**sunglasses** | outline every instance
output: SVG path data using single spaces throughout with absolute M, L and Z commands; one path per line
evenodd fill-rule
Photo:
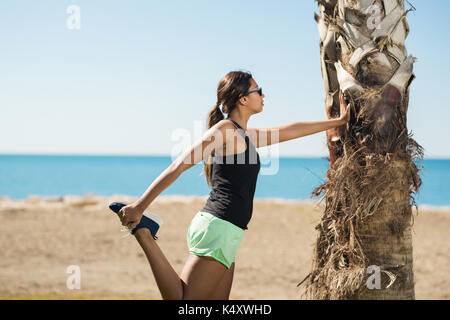
M 263 93 L 262 92 L 262 88 L 258 88 L 247 92 L 244 96 L 246 96 L 254 92 L 258 92 L 258 93 L 261 97 Z

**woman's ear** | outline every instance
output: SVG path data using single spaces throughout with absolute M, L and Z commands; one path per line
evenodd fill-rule
M 247 101 L 247 97 L 245 95 L 243 98 L 242 96 L 239 100 L 239 103 L 242 105 L 246 105 Z

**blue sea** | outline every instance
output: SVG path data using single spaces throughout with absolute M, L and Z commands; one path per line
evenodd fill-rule
M 42 155 L 0 155 L 0 197 L 8 197 L 14 199 L 24 199 L 31 195 L 47 197 L 55 197 L 67 195 L 82 195 L 92 194 L 102 196 L 121 194 L 139 197 L 148 187 L 167 167 L 172 161 L 171 156 L 64 156 Z M 255 193 L 255 198 L 277 198 L 297 200 L 318 200 L 311 197 L 311 192 L 324 181 L 329 162 L 324 158 L 287 158 L 271 159 L 261 159 L 261 169 Z M 414 196 L 418 205 L 450 206 L 450 160 L 426 159 L 416 165 L 425 167 L 420 173 L 423 183 L 420 192 Z M 200 163 L 185 172 L 160 195 L 187 195 L 206 196 L 210 191 L 202 172 L 204 164 Z

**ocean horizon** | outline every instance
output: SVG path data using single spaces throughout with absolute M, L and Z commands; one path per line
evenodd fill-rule
M 35 154 L 0 154 L 0 197 L 7 197 L 15 200 L 26 199 L 31 195 L 47 198 L 60 197 L 68 195 L 81 196 L 89 195 L 106 196 L 121 194 L 137 197 L 143 194 L 148 187 L 167 167 L 173 161 L 170 155 L 97 155 Z M 318 197 L 311 196 L 314 189 L 324 182 L 328 164 L 327 157 L 293 157 L 287 156 L 275 158 L 261 156 L 261 169 L 255 192 L 255 199 L 277 199 L 291 201 L 319 201 Z M 450 158 L 426 158 L 415 164 L 423 168 L 419 173 L 423 182 L 420 190 L 414 197 L 417 205 L 424 207 L 450 207 L 448 192 L 450 188 Z M 182 174 L 173 184 L 159 195 L 207 196 L 210 191 L 203 173 L 203 162 L 200 162 Z

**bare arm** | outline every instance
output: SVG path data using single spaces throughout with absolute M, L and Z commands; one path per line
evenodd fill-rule
M 332 119 L 328 120 L 309 122 L 294 122 L 285 126 L 281 127 L 280 132 L 280 142 L 282 142 L 306 136 L 320 132 L 343 125 L 345 121 L 338 119 Z
M 340 92 L 340 112 L 341 116 L 339 118 L 320 121 L 308 122 L 294 122 L 283 126 L 266 129 L 262 129 L 248 128 L 247 130 L 249 137 L 257 148 L 298 138 L 327 130 L 344 125 L 350 120 L 350 112 L 351 104 L 346 104 L 342 92 Z
M 283 126 L 265 129 L 248 128 L 247 132 L 257 148 L 282 142 L 298 138 L 316 133 L 340 126 L 346 123 L 341 119 L 330 119 L 332 120 L 327 120 L 311 122 L 293 122 Z
M 202 138 L 195 143 L 175 160 L 157 177 L 138 200 L 134 203 L 121 209 L 119 215 L 123 225 L 127 225 L 133 228 L 138 224 L 145 209 L 151 204 L 154 199 L 174 182 L 185 171 L 192 167 L 199 162 L 207 159 L 213 150 L 217 150 L 222 148 L 225 135 L 225 130 L 231 126 L 227 121 L 221 121 L 206 131 Z
M 161 173 L 151 184 L 140 198 L 133 204 L 137 207 L 140 212 L 142 212 L 152 203 L 155 198 L 173 183 L 175 182 L 182 172 L 175 164 L 175 162 L 171 162 L 173 163 Z
M 172 163 L 166 170 L 162 172 L 158 178 L 152 183 L 141 197 L 137 200 L 136 204 L 143 212 L 158 195 L 168 187 L 185 171 L 192 167 L 199 162 L 208 158 L 212 151 L 222 148 L 224 140 L 224 131 L 231 126 L 228 123 L 220 122 L 206 131 L 202 138 L 195 143 L 175 160 Z

